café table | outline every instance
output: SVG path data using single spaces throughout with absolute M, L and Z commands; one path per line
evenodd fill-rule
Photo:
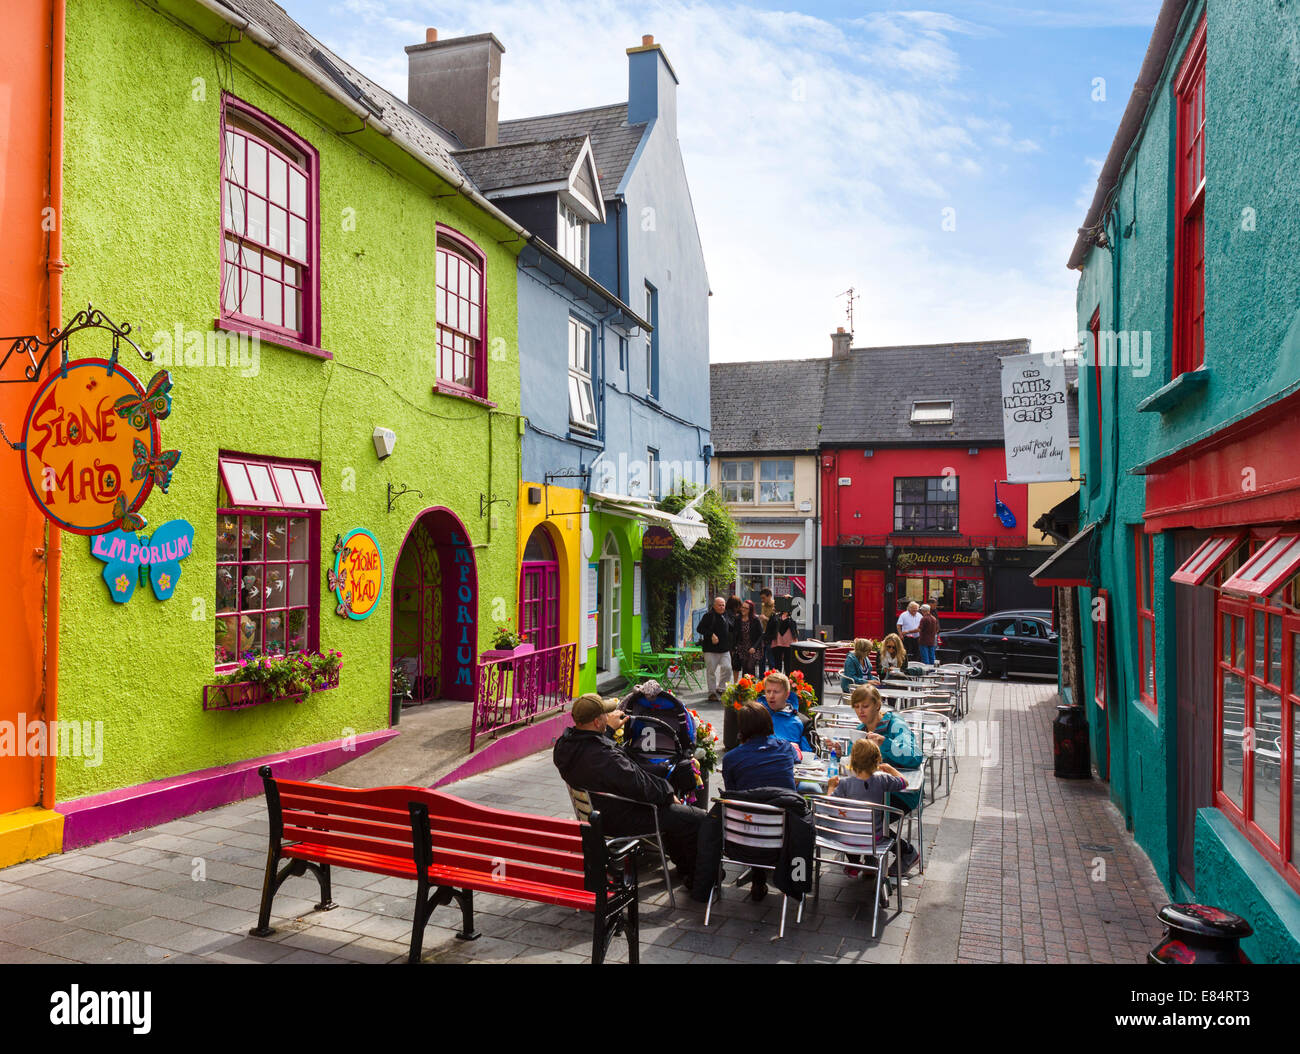
M 826 764 L 819 759 L 815 761 L 807 760 L 795 766 L 794 773 L 796 783 L 814 783 L 820 785 L 824 794 L 829 780 Z M 913 769 L 899 770 L 900 775 L 904 778 L 906 784 L 905 791 L 919 791 L 924 785 L 924 767 Z M 842 775 L 846 772 L 845 766 L 841 764 Z

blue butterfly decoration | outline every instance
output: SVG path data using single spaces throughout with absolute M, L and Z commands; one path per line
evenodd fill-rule
M 182 571 L 180 561 L 193 552 L 194 527 L 186 520 L 174 520 L 163 524 L 150 536 L 118 530 L 91 537 L 91 554 L 105 563 L 102 575 L 113 600 L 118 603 L 126 603 L 131 599 L 138 580 L 142 585 L 147 576 L 157 600 L 163 601 L 171 599 Z

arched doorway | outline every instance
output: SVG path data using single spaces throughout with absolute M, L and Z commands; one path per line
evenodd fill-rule
M 411 685 L 411 703 L 422 703 L 437 700 L 473 700 L 475 689 L 478 604 L 476 563 L 468 535 L 461 521 L 446 508 L 431 508 L 422 513 L 410 527 L 395 564 L 392 594 L 392 664 L 403 668 Z
M 559 563 L 555 546 L 545 525 L 538 525 L 531 533 L 524 551 L 521 569 L 519 627 L 526 640 L 538 650 L 554 647 L 560 643 L 560 596 Z M 544 691 L 551 692 L 556 690 L 559 667 L 558 656 L 553 656 L 544 672 Z
M 606 535 L 598 565 L 598 673 L 613 677 L 619 674 L 619 657 L 622 646 L 621 631 L 622 605 L 622 562 L 617 540 L 612 531 Z

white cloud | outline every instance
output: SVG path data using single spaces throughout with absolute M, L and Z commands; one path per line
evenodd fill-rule
M 710 6 L 699 0 L 650 0 L 634 8 L 621 4 L 575 7 L 561 0 L 491 1 L 469 8 L 433 2 L 387 3 L 347 0 L 332 8 L 342 32 L 335 38 L 309 8 L 286 1 L 293 16 L 347 59 L 403 98 L 406 86 L 405 45 L 423 41 L 425 25 L 438 26 L 441 38 L 491 31 L 504 43 L 501 95 L 502 119 L 575 109 L 627 99 L 627 48 L 649 32 L 663 45 L 679 77 L 679 132 L 711 283 L 711 356 L 716 360 L 827 355 L 828 333 L 843 321 L 843 302 L 835 296 L 852 284 L 862 296 L 856 308 L 857 343 L 864 345 L 1029 336 L 1048 348 L 1073 343 L 1074 275 L 1063 267 L 1070 245 L 1035 246 L 1012 267 L 993 265 L 985 248 L 940 230 L 942 211 L 1006 159 L 1039 149 L 983 100 L 973 104 L 955 92 L 963 71 L 953 40 L 987 32 L 977 25 L 933 12 L 899 12 L 839 23 L 804 13 L 764 11 L 742 5 Z M 1003 239 L 1038 238 L 1043 217 L 1007 216 Z M 1057 233 L 1072 234 L 1079 218 L 1072 204 L 1068 214 L 1050 217 Z

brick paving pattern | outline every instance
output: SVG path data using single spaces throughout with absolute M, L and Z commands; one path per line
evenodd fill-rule
M 983 769 L 973 757 L 925 813 L 926 861 L 934 891 L 958 888 L 965 905 L 941 935 L 939 955 L 913 937 L 927 905 L 927 878 L 913 869 L 904 883 L 900 916 L 892 901 L 876 939 L 870 937 L 870 887 L 835 867 L 823 872 L 820 900 L 809 900 L 798 924 L 791 904 L 784 940 L 775 940 L 782 899 L 775 889 L 758 905 L 731 884 L 705 929 L 704 908 L 679 889 L 677 910 L 670 909 L 658 867 L 643 868 L 641 919 L 642 962 L 839 962 L 896 963 L 928 957 L 938 961 L 1139 961 L 1160 935 L 1153 913 L 1166 899 L 1144 857 L 1133 846 L 1099 785 L 1055 780 L 1051 773 L 1052 687 L 1012 683 L 979 684 L 970 721 L 989 716 L 1004 723 L 1001 764 Z M 404 962 L 415 890 L 413 882 L 338 869 L 332 875 L 335 910 L 316 912 L 317 887 L 311 876 L 287 881 L 274 903 L 271 939 L 251 938 L 263 876 L 267 825 L 263 800 L 251 799 L 79 850 L 0 870 L 0 962 L 186 963 L 191 962 Z M 438 909 L 425 936 L 425 961 L 589 962 L 591 916 L 565 909 L 475 894 L 478 942 L 454 940 L 460 912 L 453 907 Z M 500 807 L 570 817 L 568 796 L 545 751 L 448 789 L 461 797 Z M 1089 880 L 1094 857 L 1106 860 L 1106 881 Z M 969 828 L 966 819 L 943 819 L 974 814 L 973 838 L 946 838 Z M 627 957 L 621 937 L 610 948 L 614 961 Z

